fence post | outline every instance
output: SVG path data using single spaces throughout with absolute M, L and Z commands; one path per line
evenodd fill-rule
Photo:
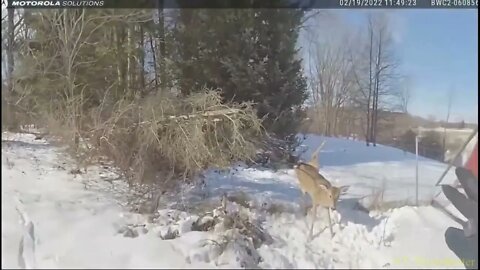
M 415 145 L 416 163 L 416 169 L 415 173 L 416 185 L 416 197 L 415 195 L 416 201 L 416 206 L 418 206 L 418 160 L 419 162 L 418 153 L 418 134 L 415 138 Z

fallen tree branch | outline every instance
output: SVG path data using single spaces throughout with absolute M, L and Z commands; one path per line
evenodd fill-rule
M 193 118 L 202 117 L 206 118 L 211 117 L 219 117 L 238 114 L 242 111 L 238 109 L 229 108 L 231 109 L 223 109 L 211 111 L 207 111 L 193 114 L 185 115 L 179 115 L 177 116 L 173 115 L 157 120 L 157 123 L 161 123 L 170 120 L 177 120 L 179 119 L 188 120 Z M 151 124 L 151 121 L 143 121 L 137 124 L 138 125 L 147 125 Z M 222 121 L 222 119 L 220 118 L 214 118 L 213 121 L 216 122 Z

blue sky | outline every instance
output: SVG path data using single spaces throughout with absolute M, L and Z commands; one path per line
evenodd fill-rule
M 401 62 L 401 71 L 412 79 L 412 96 L 409 107 L 409 113 L 426 117 L 432 115 L 439 119 L 445 119 L 447 112 L 447 99 L 449 91 L 454 91 L 450 121 L 462 120 L 478 123 L 478 17 L 476 9 L 464 10 L 456 10 L 450 9 L 434 10 L 419 9 L 415 10 L 389 10 L 388 13 L 392 23 L 391 27 L 396 46 L 397 55 Z M 364 24 L 368 10 L 334 10 L 333 13 L 343 18 L 348 24 L 355 25 Z
M 469 122 L 478 122 L 478 16 L 477 10 L 416 10 L 402 13 L 406 24 L 399 51 L 403 60 L 403 68 L 412 78 L 414 91 L 410 109 L 411 112 L 424 116 L 431 114 L 439 118 L 445 118 L 448 91 L 454 91 L 452 106 L 452 121 L 463 119 Z

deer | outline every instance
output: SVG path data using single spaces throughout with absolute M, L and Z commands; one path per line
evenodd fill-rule
M 313 229 L 316 218 L 317 206 L 327 208 L 329 227 L 331 236 L 333 239 L 333 231 L 331 222 L 330 209 L 335 210 L 339 196 L 347 191 L 348 186 L 335 187 L 324 176 L 319 173 L 318 168 L 318 155 L 319 151 L 323 146 L 325 142 L 323 142 L 321 146 L 313 153 L 309 162 L 300 162 L 295 165 L 294 168 L 299 184 L 300 189 L 304 195 L 307 193 L 311 199 L 313 206 L 313 215 L 309 235 L 309 239 L 311 239 L 313 234 Z

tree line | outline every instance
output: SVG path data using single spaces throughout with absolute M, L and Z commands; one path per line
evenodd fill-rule
M 327 136 L 343 135 L 347 136 L 356 131 L 351 128 L 359 125 L 367 145 L 376 145 L 379 132 L 379 124 L 380 120 L 388 121 L 382 112 L 389 111 L 406 113 L 411 95 L 410 90 L 411 82 L 406 75 L 401 73 L 400 64 L 392 34 L 392 23 L 387 15 L 382 13 L 370 13 L 365 18 L 364 22 L 358 26 L 352 27 L 340 18 L 330 14 L 316 17 L 310 20 L 306 34 L 307 54 L 309 58 L 307 65 L 308 82 L 311 89 L 314 117 L 319 118 L 317 131 Z
M 258 132 L 258 123 L 269 133 L 282 138 L 291 137 L 305 121 L 306 112 L 305 103 L 311 101 L 320 131 L 326 136 L 335 136 L 343 128 L 359 121 L 367 143 L 375 145 L 383 110 L 407 110 L 409 91 L 400 72 L 388 18 L 385 14 L 370 14 L 358 31 L 331 35 L 325 29 L 329 23 L 336 23 L 339 19 L 329 13 L 317 10 L 283 9 L 164 9 L 160 0 L 156 10 L 100 9 L 60 9 L 54 10 L 10 9 L 2 19 L 2 60 L 7 79 L 2 84 L 2 102 L 30 117 L 29 121 L 46 124 L 57 121 L 61 131 L 73 130 L 76 145 L 81 138 L 97 134 L 98 145 L 115 145 L 108 152 L 128 167 L 138 161 L 124 160 L 125 156 L 141 157 L 139 152 L 152 148 L 142 145 L 142 139 L 157 147 L 155 156 L 171 151 L 172 155 L 182 153 L 182 157 L 170 158 L 172 164 L 183 158 L 187 158 L 182 167 L 203 167 L 219 155 L 222 163 L 234 157 L 248 158 L 252 151 L 245 138 L 252 134 L 250 127 Z M 168 128 L 152 124 L 161 119 L 179 120 L 181 115 L 190 121 L 184 128 L 181 124 Z M 184 138 L 168 147 L 192 147 L 184 151 L 164 150 L 157 144 L 168 144 L 168 136 Z M 217 152 L 202 157 L 191 154 L 200 149 L 194 141 L 208 149 L 213 146 Z M 134 134 L 138 137 L 133 143 L 111 138 L 112 134 L 125 138 Z M 248 111 L 252 108 L 258 121 L 247 113 L 239 116 L 230 112 Z M 210 115 L 204 120 L 194 120 L 189 115 Z M 10 113 L 3 122 L 18 122 Z M 219 110 L 220 119 L 209 111 Z M 151 123 L 149 129 L 141 128 L 144 123 Z M 155 130 L 154 135 L 146 135 L 148 129 Z M 222 120 L 227 126 L 219 126 L 217 120 Z M 198 162 L 207 156 L 212 160 Z M 224 138 L 218 138 L 219 133 L 225 134 Z M 250 153 L 239 153 L 248 148 Z M 362 112 L 358 116 L 352 110 Z M 117 148 L 129 148 L 122 152 Z
M 103 100 L 107 91 L 111 100 L 143 98 L 154 92 L 163 91 L 172 92 L 185 96 L 208 89 L 219 89 L 224 102 L 252 102 L 265 127 L 275 133 L 285 135 L 294 130 L 294 118 L 300 114 L 300 108 L 307 96 L 306 78 L 301 71 L 301 58 L 298 54 L 297 40 L 305 11 L 292 9 L 264 9 L 260 10 L 246 9 L 162 9 L 161 4 L 157 10 L 9 10 L 5 19 L 7 27 L 4 50 L 6 55 L 7 75 L 6 88 L 18 94 L 36 88 L 28 93 L 29 99 L 35 96 L 36 102 L 51 103 L 60 96 L 74 98 L 81 92 L 84 99 L 88 100 L 86 106 L 95 106 Z
M 282 138 L 295 132 L 302 116 L 302 105 L 307 97 L 306 79 L 302 71 L 302 60 L 298 53 L 297 41 L 306 11 L 293 9 L 163 9 L 161 3 L 157 10 L 91 9 L 10 10 L 2 20 L 4 24 L 2 50 L 7 80 L 2 83 L 2 108 L 2 123 L 20 124 L 17 112 L 25 123 L 37 123 L 69 142 L 79 160 L 86 160 L 85 156 L 106 156 L 114 160 L 124 172 L 140 180 L 156 174 L 155 170 L 174 171 L 188 177 L 209 166 L 225 166 L 233 160 L 248 160 L 253 157 L 264 132 Z M 86 138 L 90 143 L 84 147 L 79 147 Z M 3 107 L 12 109 L 7 113 Z

